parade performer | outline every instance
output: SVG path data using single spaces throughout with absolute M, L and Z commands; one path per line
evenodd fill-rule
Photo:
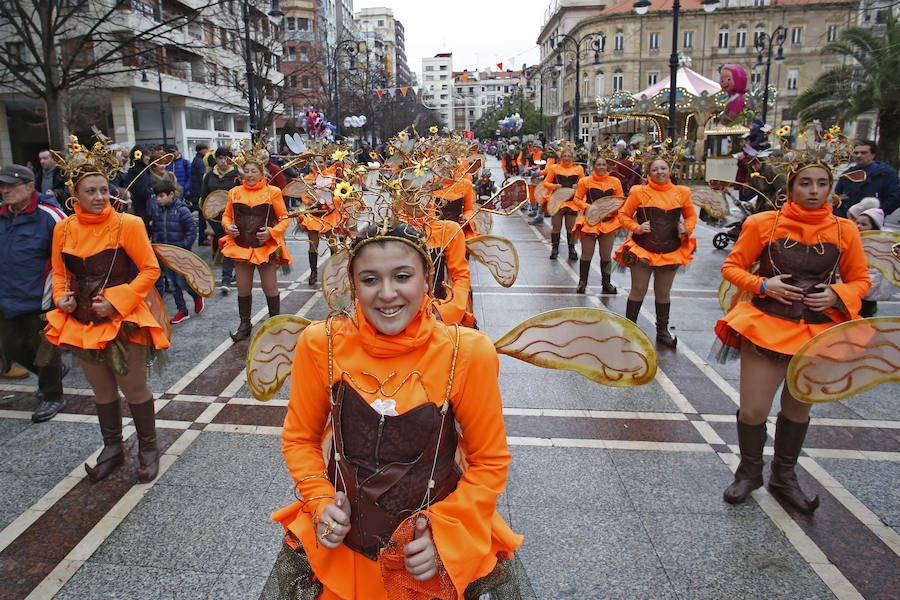
M 118 168 L 107 149 L 108 138 L 99 134 L 99 141 L 90 148 L 80 145 L 76 137 L 70 136 L 67 157 L 59 159 L 65 163 L 68 190 L 74 197 L 74 214 L 56 225 L 54 230 L 52 256 L 53 276 L 53 297 L 57 308 L 47 313 L 46 339 L 55 345 L 69 349 L 76 356 L 93 391 L 104 445 L 94 467 L 85 466 L 90 480 L 97 481 L 105 478 L 123 462 L 122 413 L 118 390 L 124 393 L 137 431 L 139 467 L 138 480 L 146 483 L 157 476 L 159 455 L 156 437 L 154 401 L 146 380 L 147 353 L 169 347 L 164 310 L 161 319 L 153 314 L 147 302 L 151 294 L 160 307 L 162 303 L 154 288 L 160 269 L 140 217 L 114 211 L 109 200 L 109 173 Z
M 268 154 L 260 140 L 251 147 L 244 147 L 236 157 L 236 162 L 242 166 L 244 177 L 240 186 L 230 189 L 228 197 L 228 203 L 222 216 L 222 225 L 226 235 L 219 242 L 223 255 L 234 260 L 237 288 L 240 323 L 236 332 L 230 335 L 235 342 L 248 338 L 251 332 L 252 294 L 254 270 L 258 270 L 263 291 L 266 297 L 270 317 L 280 313 L 280 300 L 277 281 L 277 266 L 293 263 L 284 240 L 285 231 L 289 224 L 281 190 L 268 184 L 265 177 Z
M 585 177 L 583 166 L 574 163 L 574 150 L 572 146 L 565 143 L 559 156 L 561 161 L 548 167 L 546 177 L 543 184 L 548 189 L 570 188 L 574 191 L 580 179 Z M 563 202 L 551 218 L 551 250 L 550 259 L 555 260 L 558 256 L 558 248 L 561 236 L 561 231 L 564 221 L 566 228 L 566 239 L 568 247 L 568 261 L 579 260 L 575 248 L 574 236 L 570 233 L 575 224 L 578 209 L 578 205 L 573 198 Z M 543 201 L 546 206 L 547 197 Z
M 613 245 L 616 234 L 621 226 L 617 217 L 618 210 L 614 210 L 599 223 L 592 226 L 587 224 L 585 210 L 593 203 L 607 196 L 624 196 L 621 181 L 609 173 L 607 159 L 601 155 L 594 160 L 592 175 L 579 180 L 574 199 L 579 211 L 572 233 L 581 240 L 580 278 L 576 292 L 583 294 L 586 290 L 595 243 L 599 249 L 603 294 L 616 294 L 617 290 L 611 281 L 612 264 L 611 259 Z
M 477 235 L 471 220 L 474 215 L 475 193 L 471 177 L 460 165 L 440 181 L 441 188 L 433 192 L 433 198 L 438 199 L 441 219 L 463 225 L 466 236 Z
M 646 185 L 634 185 L 618 214 L 619 223 L 632 233 L 616 252 L 615 257 L 617 262 L 631 270 L 631 286 L 626 307 L 626 317 L 636 323 L 652 275 L 654 282 L 657 336 L 656 341 L 674 349 L 678 341 L 668 330 L 670 307 L 670 292 L 678 267 L 691 263 L 696 246 L 696 239 L 691 237 L 697 221 L 689 187 L 674 185 L 670 179 L 670 167 L 666 157 L 655 157 L 648 164 L 649 179 Z
M 233 188 L 241 185 L 243 175 L 234 164 L 232 151 L 227 146 L 219 146 L 214 152 L 215 165 L 204 175 L 199 191 L 202 206 L 210 194 L 216 191 L 228 192 Z M 223 254 L 220 284 L 221 293 L 226 293 L 234 283 L 234 261 Z M 208 220 L 213 232 L 213 248 L 220 248 L 220 241 L 226 234 L 221 224 L 221 214 L 211 216 Z
M 723 347 L 723 357 L 739 353 L 741 362 L 740 408 L 736 416 L 741 460 L 732 483 L 724 492 L 725 501 L 738 504 L 763 483 L 763 449 L 766 438 L 766 421 L 776 392 L 784 381 L 790 358 L 810 339 L 835 324 L 857 318 L 861 300 L 871 286 L 859 232 L 851 221 L 834 216 L 830 201 L 834 165 L 847 161 L 853 149 L 839 133 L 832 130 L 821 146 L 786 153 L 787 197 L 780 209 L 751 215 L 744 223 L 740 236 L 722 267 L 722 277 L 753 298 L 739 303 L 714 327 Z M 803 512 L 812 513 L 818 505 L 818 498 L 808 499 L 801 489 L 794 469 L 809 426 L 810 405 L 794 398 L 785 384 L 781 394 L 775 434 L 774 452 L 768 488 L 775 496 Z M 760 264 L 757 273 L 750 270 L 755 261 Z
M 332 178 L 337 169 L 334 165 L 327 166 L 326 155 L 328 151 L 323 149 L 315 153 L 312 159 L 310 172 L 302 178 L 311 186 L 310 191 L 302 197 L 302 202 L 312 214 L 305 214 L 300 217 L 300 225 L 306 229 L 310 244 L 308 255 L 310 270 L 309 284 L 314 285 L 318 277 L 318 249 L 321 236 L 329 233 L 338 225 L 344 221 L 345 217 L 341 212 L 340 205 L 341 197 L 334 194 L 334 186 Z M 339 156 L 342 151 L 338 149 L 333 152 Z

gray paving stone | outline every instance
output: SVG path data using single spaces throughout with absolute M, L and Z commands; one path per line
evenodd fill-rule
M 61 479 L 93 452 L 103 444 L 98 425 L 93 424 L 50 421 L 44 423 L 32 424 L 10 437 L 0 448 L 0 470 L 27 477 L 34 474 L 51 475 Z
M 692 514 L 728 514 L 750 510 L 748 504 L 733 506 L 722 501 L 722 491 L 733 481 L 733 474 L 715 453 L 689 452 L 669 452 L 610 450 L 609 454 L 630 499 L 639 513 Z
M 34 474 L 26 475 L 0 470 L 0 531 L 17 518 L 20 514 L 31 506 L 59 482 L 59 477 L 53 474 Z
M 892 527 L 900 527 L 900 476 L 900 462 L 822 458 L 815 461 L 824 468 L 857 498 L 877 515 L 886 524 Z
M 216 583 L 218 577 L 215 573 L 177 569 L 168 569 L 89 562 L 84 564 L 55 596 L 53 600 L 193 600 L 215 597 L 207 595 Z
M 725 598 L 782 598 L 831 599 L 835 596 L 755 504 L 755 510 L 735 511 L 725 515 L 672 513 L 643 514 L 641 518 L 650 537 L 654 550 L 680 597 L 696 600 L 719 600 Z
M 525 535 L 525 541 L 518 552 L 537 597 L 543 599 L 619 598 L 633 600 L 665 600 L 677 597 L 664 569 L 656 555 L 646 531 L 634 513 L 609 511 L 590 508 L 530 507 L 516 510 L 514 516 L 517 532 Z
M 205 597 L 208 600 L 256 600 L 260 595 L 266 582 L 266 576 L 259 577 L 248 575 L 237 575 L 223 574 L 218 576 Z
M 33 424 L 28 420 L 22 419 L 0 419 L 0 447 L 8 443 L 10 443 L 23 431 Z

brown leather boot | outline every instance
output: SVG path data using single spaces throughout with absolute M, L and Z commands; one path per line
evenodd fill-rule
M 240 321 L 239 327 L 235 333 L 230 333 L 231 338 L 235 343 L 249 338 L 252 331 L 251 315 L 252 307 L 252 296 L 237 296 Z
M 276 293 L 275 295 L 271 296 L 266 296 L 267 303 L 268 307 L 269 317 L 276 316 L 280 314 L 280 295 Z
M 554 260 L 557 259 L 559 251 L 560 233 L 551 233 L 551 249 L 550 260 Z
M 670 303 L 663 303 L 655 302 L 656 314 L 656 322 L 657 330 L 656 341 L 661 344 L 670 348 L 676 348 L 677 344 L 677 337 L 671 335 L 668 330 L 668 326 L 670 310 Z
M 589 260 L 580 260 L 579 265 L 580 277 L 576 293 L 582 294 L 586 292 L 590 269 L 591 261 Z
M 84 465 L 89 479 L 94 482 L 102 480 L 114 471 L 124 460 L 122 429 L 122 421 L 121 402 L 118 398 L 115 402 L 104 404 L 96 404 L 96 409 L 103 439 L 104 447 L 100 454 L 94 467 Z
M 613 295 L 617 294 L 617 288 L 611 283 L 612 261 L 601 261 L 600 264 L 601 268 L 602 286 L 602 293 Z
M 625 315 L 627 319 L 635 323 L 636 323 L 643 301 L 637 301 L 628 299 L 626 305 L 626 313 Z
M 775 454 L 771 466 L 768 489 L 775 496 L 806 514 L 812 514 L 819 505 L 818 495 L 809 500 L 800 487 L 795 468 L 810 422 L 798 423 L 791 421 L 779 413 L 776 421 Z
M 315 285 L 318 281 L 318 268 L 317 263 L 318 257 L 317 252 L 308 252 L 308 256 L 310 267 L 310 277 L 308 281 L 309 285 Z
M 139 465 L 137 473 L 139 482 L 144 483 L 152 481 L 158 475 L 159 459 L 156 434 L 154 401 L 151 396 L 150 400 L 137 404 L 128 404 L 134 422 L 139 446 L 138 453 Z
M 744 502 L 751 492 L 763 485 L 763 450 L 767 435 L 765 422 L 758 425 L 749 425 L 740 421 L 740 412 L 737 411 L 737 427 L 741 461 L 734 475 L 734 480 L 726 489 L 723 494 L 724 501 L 734 504 Z

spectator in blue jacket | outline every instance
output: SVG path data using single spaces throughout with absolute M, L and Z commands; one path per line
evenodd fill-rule
M 149 219 L 148 206 L 153 192 L 151 187 L 149 166 L 149 155 L 145 148 L 139 145 L 133 147 L 130 153 L 131 166 L 125 177 L 130 195 L 132 212 L 143 219 L 149 231 Z
M 876 145 L 874 141 L 868 140 L 863 140 L 855 143 L 853 151 L 854 164 L 843 173 L 859 170 L 866 171 L 865 181 L 855 182 L 843 177 L 839 178 L 834 192 L 841 197 L 841 205 L 834 208 L 834 215 L 846 218 L 848 209 L 858 203 L 865 197 L 877 197 L 885 215 L 889 215 L 900 206 L 900 179 L 897 171 L 886 162 L 876 161 Z
M 154 185 L 155 201 L 150 202 L 151 242 L 173 245 L 190 250 L 196 235 L 196 223 L 189 209 L 175 194 L 175 187 L 171 179 L 166 178 L 158 181 Z M 157 283 L 157 290 L 163 295 L 162 282 L 164 277 L 173 296 L 177 310 L 176 314 L 170 319 L 170 323 L 176 324 L 190 318 L 182 292 L 187 291 L 194 301 L 195 315 L 204 309 L 204 299 L 188 285 L 184 276 L 172 270 L 160 261 L 161 276 Z
M 203 182 L 207 169 L 204 157 L 209 149 L 208 145 L 202 142 L 195 145 L 195 150 L 196 154 L 191 163 L 190 170 L 190 195 L 189 202 L 191 210 L 197 210 L 198 214 L 198 246 L 209 246 L 209 240 L 206 234 L 206 222 L 200 209 L 199 203 L 201 198 L 200 194 Z
M 165 152 L 172 155 L 172 159 L 166 166 L 166 170 L 174 173 L 178 183 L 182 188 L 182 198 L 189 202 L 192 195 L 191 182 L 192 184 L 191 173 L 191 162 L 183 158 L 176 145 L 171 144 L 164 147 Z
M 50 259 L 54 226 L 65 218 L 61 210 L 40 202 L 36 191 L 33 172 L 26 166 L 11 165 L 0 169 L 0 191 L 3 201 L 0 211 L 0 320 L 0 346 L 3 352 L 3 361 L 0 370 L 5 372 L 13 360 L 38 376 L 37 406 L 31 417 L 34 422 L 48 421 L 66 405 L 62 384 L 63 371 L 59 348 L 47 343 L 41 334 L 44 325 L 43 314 L 52 307 Z

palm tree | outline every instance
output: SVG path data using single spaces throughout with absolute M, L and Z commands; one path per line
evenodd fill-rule
M 883 36 L 876 36 L 869 28 L 851 27 L 842 32 L 839 39 L 826 45 L 820 53 L 844 56 L 847 60 L 845 65 L 822 73 L 810 87 L 797 97 L 791 108 L 803 122 L 816 119 L 824 121 L 836 119 L 842 124 L 855 119 L 864 112 L 876 110 L 879 139 L 877 154 L 879 158 L 897 166 L 900 146 L 900 41 L 900 24 L 894 14 L 888 14 Z

